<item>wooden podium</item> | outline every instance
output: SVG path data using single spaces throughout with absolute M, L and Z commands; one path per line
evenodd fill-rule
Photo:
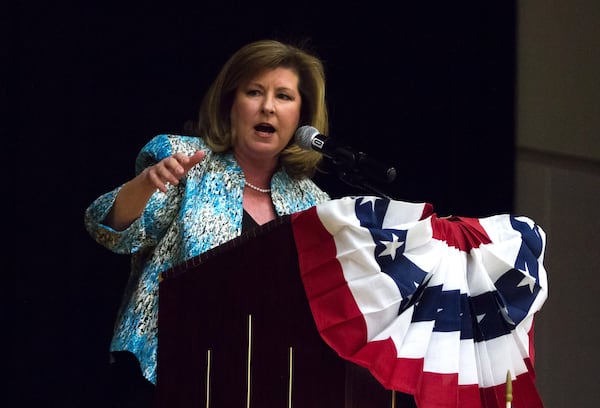
M 212 408 L 256 407 L 337 408 L 374 408 L 395 407 L 394 393 L 385 389 L 365 370 L 340 358 L 321 338 L 315 326 L 298 270 L 296 250 L 289 215 L 273 221 L 163 273 L 159 289 L 159 313 L 157 397 L 157 408 L 205 407 Z

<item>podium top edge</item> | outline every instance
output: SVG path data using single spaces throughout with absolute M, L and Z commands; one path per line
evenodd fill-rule
M 172 279 L 190 270 L 211 259 L 221 255 L 253 239 L 266 235 L 275 230 L 285 225 L 289 225 L 291 221 L 291 215 L 282 215 L 269 222 L 259 226 L 243 234 L 207 251 L 186 260 L 166 270 L 159 273 L 159 283 Z

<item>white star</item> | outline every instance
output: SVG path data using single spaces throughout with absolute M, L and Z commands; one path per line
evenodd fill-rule
M 476 318 L 478 323 L 482 323 L 481 322 L 484 318 L 486 316 L 485 312 L 484 314 L 477 315 Z
M 375 202 L 380 198 L 373 196 L 365 196 L 364 198 L 363 196 L 360 204 L 361 206 L 368 203 L 371 203 L 371 209 L 374 209 Z
M 528 285 L 531 293 L 533 293 L 534 286 L 536 281 L 534 277 L 530 275 L 528 265 L 526 261 L 525 266 L 525 270 L 518 269 L 520 270 L 519 271 L 523 273 L 524 276 L 517 286 L 517 287 L 521 287 L 527 285 Z
M 502 314 L 506 321 L 510 322 L 509 323 L 514 325 L 515 323 L 510 316 L 507 308 L 505 307 L 501 307 L 500 310 Z
M 380 256 L 390 255 L 392 258 L 392 260 L 394 260 L 398 248 L 404 245 L 404 241 L 398 241 L 399 237 L 395 234 L 392 233 L 392 241 L 385 242 L 381 242 L 384 243 L 386 247 L 379 255 Z

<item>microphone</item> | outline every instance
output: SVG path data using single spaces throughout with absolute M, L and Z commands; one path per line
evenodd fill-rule
M 297 144 L 304 150 L 313 150 L 321 153 L 332 160 L 334 164 L 344 169 L 349 169 L 364 176 L 367 176 L 376 181 L 386 183 L 390 183 L 396 179 L 396 168 L 383 164 L 376 160 L 370 157 L 365 153 L 340 144 L 334 139 L 321 134 L 317 129 L 311 126 L 301 126 L 296 131 L 294 136 Z

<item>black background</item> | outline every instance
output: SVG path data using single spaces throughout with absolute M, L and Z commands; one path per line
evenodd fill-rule
M 113 5 L 92 1 L 76 4 L 23 2 L 3 18 L 8 59 L 3 68 L 6 86 L 8 120 L 2 126 L 6 148 L 11 152 L 17 135 L 16 160 L 7 175 L 16 188 L 15 246 L 9 267 L 15 271 L 15 307 L 4 314 L 15 319 L 12 348 L 7 353 L 13 363 L 6 397 L 19 399 L 2 406 L 40 406 L 82 407 L 102 406 L 102 384 L 113 321 L 128 269 L 128 257 L 112 254 L 92 241 L 83 228 L 83 212 L 94 198 L 132 177 L 135 155 L 149 138 L 162 132 L 181 133 L 185 121 L 195 119 L 202 95 L 229 55 L 248 41 L 265 38 L 305 42 L 323 59 L 328 77 L 328 104 L 330 111 L 330 135 L 395 166 L 399 173 L 395 183 L 382 187 L 385 193 L 399 200 L 431 202 L 439 215 L 483 216 L 513 210 L 515 40 L 515 4 L 511 1 L 411 5 L 362 2 L 360 6 L 299 3 L 169 3 Z M 331 176 L 320 175 L 315 180 L 335 197 L 362 193 Z

